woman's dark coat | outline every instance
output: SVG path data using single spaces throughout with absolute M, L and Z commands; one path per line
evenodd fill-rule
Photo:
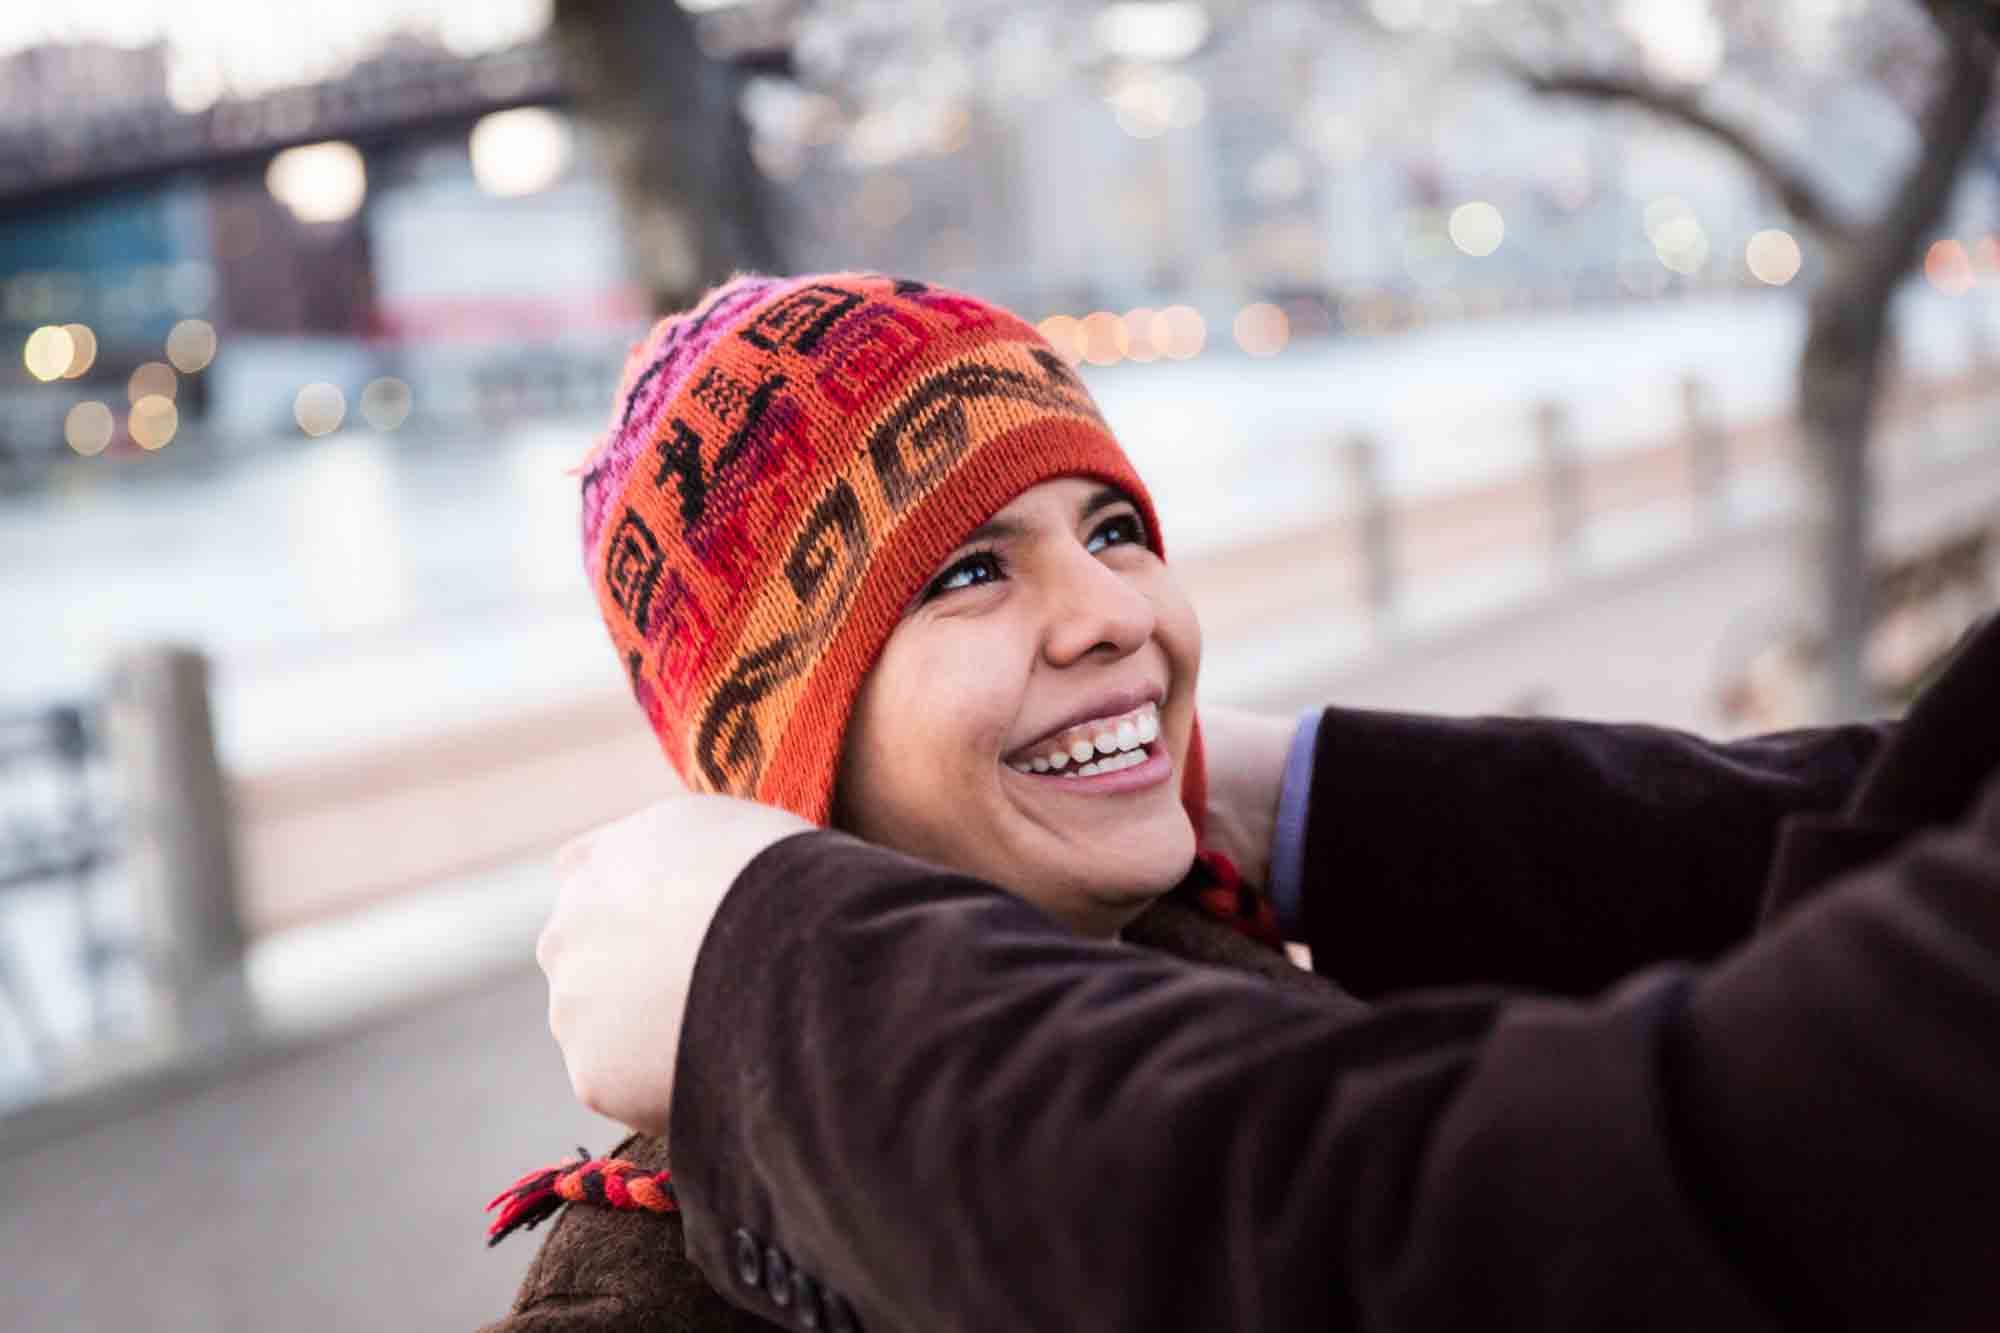
M 524 1278 L 511 1313 L 482 1331 L 489 1333 L 761 1333 L 780 1327 L 721 1298 L 684 1255 L 681 1218 L 573 1204 L 557 1218 Z M 1160 902 L 1124 932 L 1128 941 L 1193 960 L 1267 976 L 1275 983 L 1312 990 L 1330 989 L 1324 979 L 1296 967 L 1279 954 L 1228 929 L 1175 898 Z M 670 1165 L 659 1139 L 633 1134 L 610 1153 L 652 1170 Z M 837 1311 L 827 1310 L 817 1322 L 830 1333 L 840 1333 Z M 820 1294 L 807 1289 L 800 1299 L 817 1300 Z
M 834 1327 L 827 1310 L 872 1329 L 1147 1328 L 1987 1328 L 2000 1291 L 2000 621 L 1988 619 L 1905 719 L 1718 743 L 1650 726 L 1327 709 L 1319 729 L 1306 834 L 1305 933 L 1316 969 L 1345 990 L 1296 996 L 1068 936 L 1010 895 L 827 830 L 783 839 L 744 869 L 710 925 L 690 990 L 670 1122 L 689 1253 L 735 1303 L 783 1328 Z M 580 1229 L 619 1222 L 574 1211 L 530 1277 L 529 1321 L 595 1300 L 613 1323 L 511 1323 L 510 1328 L 762 1327 L 718 1310 L 688 1325 L 638 1322 L 695 1282 L 672 1223 L 658 1227 L 658 1266 L 631 1251 L 608 1271 Z M 782 988 L 732 985 L 754 962 L 784 975 Z

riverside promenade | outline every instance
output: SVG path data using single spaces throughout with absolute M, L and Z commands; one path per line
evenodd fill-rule
M 0 1327 L 31 1333 L 102 1329 L 330 1333 L 358 1328 L 469 1329 L 502 1311 L 536 1244 L 532 1235 L 486 1251 L 480 1206 L 518 1173 L 581 1144 L 601 1152 L 619 1132 L 576 1106 L 544 1024 L 544 992 L 530 952 L 554 882 L 540 854 L 390 900 L 344 919 L 269 931 L 252 946 L 250 973 L 273 1036 L 257 1048 L 207 1068 L 159 1073 L 55 1109 L 60 1119 L 16 1119 L 0 1139 L 0 1167 L 9 1179 L 0 1225 L 10 1280 L 0 1286 Z M 1288 709 L 1317 701 L 1441 711 L 1492 711 L 1529 696 L 1548 711 L 1709 728 L 1706 684 L 1750 608 L 1783 608 L 1790 588 L 1792 543 L 1775 517 L 1693 544 L 1637 542 L 1560 585 L 1486 560 L 1471 592 L 1434 578 L 1407 625 L 1386 639 L 1352 628 L 1351 617 L 1307 604 L 1208 636 L 1212 672 L 1204 693 Z M 1889 441 L 1882 531 L 1891 550 L 2000 515 L 2000 447 L 1987 410 L 1930 416 L 1921 442 Z

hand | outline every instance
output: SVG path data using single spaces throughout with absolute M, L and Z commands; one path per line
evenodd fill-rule
M 674 795 L 567 843 L 555 857 L 562 881 L 554 909 L 538 940 L 536 957 L 549 983 L 549 1026 L 560 1047 L 575 1095 L 589 1109 L 652 1135 L 665 1133 L 683 1013 L 696 958 L 714 911 L 748 861 L 781 838 L 815 827 L 796 814 L 750 801 L 721 795 Z
M 1201 703 L 1198 710 L 1207 772 L 1207 793 L 1205 846 L 1229 856 L 1246 882 L 1262 887 L 1269 886 L 1271 855 L 1286 760 L 1297 725 L 1296 719 Z

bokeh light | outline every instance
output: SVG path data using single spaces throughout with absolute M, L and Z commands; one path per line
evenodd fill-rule
M 1796 238 L 1782 229 L 1766 229 L 1755 233 L 1747 243 L 1745 253 L 1746 266 L 1756 279 L 1768 285 L 1781 286 L 1788 284 L 1798 273 L 1802 265 L 1802 253 Z
M 172 367 L 162 362 L 147 362 L 134 369 L 128 381 L 128 398 L 135 406 L 140 399 L 150 396 L 163 397 L 171 401 L 177 397 L 178 378 Z
M 1141 67 L 1124 71 L 1114 79 L 1107 96 L 1120 129 L 1134 138 L 1153 139 L 1171 129 L 1186 129 L 1200 122 L 1206 111 L 1206 95 L 1200 83 L 1188 74 Z
M 218 343 L 216 331 L 210 323 L 201 319 L 184 319 L 174 326 L 166 339 L 165 350 L 169 362 L 182 373 L 193 374 L 205 369 L 214 359 Z
M 345 418 L 346 404 L 344 395 L 337 386 L 324 382 L 314 382 L 303 386 L 295 397 L 294 408 L 295 420 L 305 434 L 312 437 L 320 437 L 338 429 Z
M 63 372 L 63 378 L 76 379 L 87 373 L 95 363 L 98 350 L 98 341 L 93 330 L 89 326 L 79 323 L 72 323 L 62 326 L 72 339 L 72 353 L 69 365 Z
M 350 143 L 329 141 L 282 150 L 272 160 L 265 175 L 268 191 L 302 221 L 310 223 L 339 222 L 352 216 L 360 207 L 367 193 L 366 167 L 360 151 Z
M 1705 232 L 1697 220 L 1689 218 L 1670 223 L 1662 231 L 1662 240 L 1657 249 L 1661 261 L 1668 269 L 1683 275 L 1693 275 L 1701 270 L 1709 257 L 1709 243 Z
M 24 362 L 30 374 L 38 380 L 45 382 L 60 378 L 71 365 L 75 355 L 75 344 L 71 334 L 61 326 L 45 325 L 34 329 L 27 338 L 23 351 Z
M 1079 321 L 1067 314 L 1055 314 L 1045 318 L 1037 324 L 1037 330 L 1069 364 L 1076 365 L 1083 360 L 1084 351 Z
M 1455 208 L 1449 218 L 1448 231 L 1453 244 L 1463 253 L 1476 257 L 1490 256 L 1500 247 L 1505 235 L 1504 219 L 1496 206 L 1484 201 L 1470 201 Z
M 384 376 L 370 381 L 364 388 L 359 399 L 359 407 L 362 417 L 375 429 L 386 432 L 395 430 L 406 420 L 412 407 L 413 397 L 410 385 L 398 378 Z
M 1974 286 L 1975 278 L 1970 259 L 1962 243 L 1954 239 L 1936 241 L 1929 249 L 1924 260 L 1924 274 L 1934 288 L 1948 295 L 1962 295 Z
M 173 400 L 162 395 L 153 394 L 141 397 L 133 404 L 128 420 L 128 429 L 134 442 L 149 452 L 161 449 L 173 439 L 178 427 L 178 410 Z
M 1705 0 L 1695 4 L 1684 0 L 1629 0 L 1619 8 L 1620 23 L 1639 46 L 1646 71 L 1669 84 L 1700 84 L 1713 78 L 1721 68 L 1726 50 L 1726 34 Z
M 90 457 L 102 452 L 109 444 L 116 430 L 116 422 L 111 410 L 106 404 L 96 401 L 84 401 L 73 406 L 65 417 L 64 432 L 65 441 L 72 450 L 81 456 Z
M 1127 359 L 1143 363 L 1155 361 L 1162 355 L 1163 343 L 1155 339 L 1155 327 L 1159 320 L 1159 313 L 1150 307 L 1139 307 L 1127 312 L 1123 318 L 1127 336 Z
M 1190 306 L 1178 304 L 1167 307 L 1159 313 L 1157 323 L 1164 326 L 1164 337 L 1156 332 L 1155 339 L 1171 360 L 1187 360 L 1198 356 L 1205 346 L 1206 326 L 1202 316 Z
M 1129 338 L 1125 323 L 1118 315 L 1107 311 L 1098 311 L 1087 315 L 1081 322 L 1079 331 L 1081 336 L 1084 358 L 1092 364 L 1106 366 L 1115 364 L 1124 358 L 1129 346 Z
M 1661 244 L 1661 231 L 1668 223 L 1696 216 L 1685 198 L 1675 195 L 1664 195 L 1648 201 L 1644 207 L 1643 216 L 1644 225 L 1647 236 L 1657 246 Z
M 1253 357 L 1272 357 L 1281 352 L 1289 340 L 1290 332 L 1289 320 L 1282 308 L 1267 302 L 1260 302 L 1244 307 L 1233 320 L 1233 332 L 1239 347 Z
M 1701 270 L 1709 258 L 1710 246 L 1706 232 L 1690 205 L 1681 197 L 1669 195 L 1651 200 L 1644 209 L 1645 228 L 1661 264 L 1677 274 L 1692 275 Z
M 468 149 L 474 178 L 483 190 L 498 197 L 515 197 L 537 193 L 554 184 L 568 167 L 573 157 L 573 135 L 567 117 L 547 108 L 529 106 L 489 113 L 475 124 L 469 136 Z
M 1211 30 L 1206 9 L 1194 0 L 1118 0 L 1098 12 L 1094 26 L 1096 39 L 1106 52 L 1118 58 L 1135 62 L 1170 62 L 1184 59 L 1202 47 Z

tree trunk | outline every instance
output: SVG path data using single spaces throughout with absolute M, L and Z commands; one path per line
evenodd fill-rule
M 750 131 L 738 107 L 744 74 L 700 51 L 691 17 L 672 0 L 557 0 L 553 20 L 567 80 L 583 116 L 597 131 L 616 179 L 633 261 L 660 312 L 685 308 L 709 287 L 740 269 L 776 271 L 783 267 L 771 224 L 772 199 L 750 154 Z
M 1873 474 L 1868 449 L 1879 386 L 1886 304 L 1849 297 L 1842 284 L 1829 283 L 1813 299 L 1798 382 L 1801 459 L 1807 490 L 1799 543 L 1800 591 L 1811 627 L 1808 635 L 1821 645 L 1815 720 L 1849 720 L 1869 715 L 1876 705 L 1865 678 L 1863 653 L 1874 610 L 1870 593 L 1869 535 L 1873 505 Z
M 1880 707 L 1865 678 L 1864 652 L 1874 613 L 1871 588 L 1872 475 L 1868 451 L 1889 335 L 1890 303 L 1949 204 L 1954 184 L 1983 123 L 1992 97 L 1994 49 L 1965 19 L 1954 15 L 1942 22 L 1945 40 L 1938 86 L 1925 118 L 1922 150 L 1881 216 L 1840 243 L 1829 242 L 1825 280 L 1810 302 L 1805 346 L 1798 371 L 1798 416 L 1808 497 L 1802 521 L 1800 597 L 1810 622 L 1809 636 L 1822 646 L 1813 721 L 1835 722 L 1865 717 Z

